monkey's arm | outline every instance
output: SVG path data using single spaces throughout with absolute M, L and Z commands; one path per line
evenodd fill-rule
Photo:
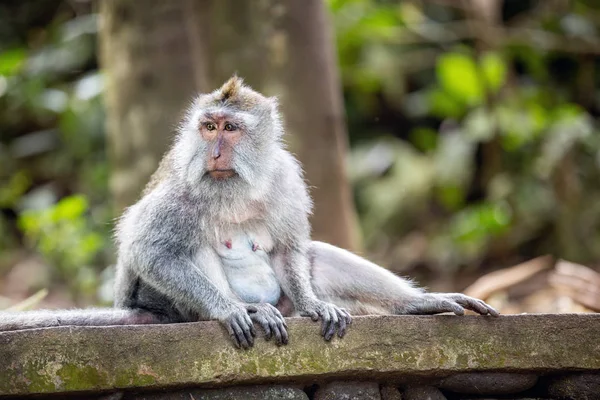
M 178 304 L 182 305 L 200 314 L 202 318 L 219 320 L 226 328 L 236 345 L 246 348 L 252 346 L 255 333 L 252 322 L 247 309 L 247 305 L 238 300 L 223 286 L 219 287 L 210 278 L 211 271 L 219 271 L 221 267 L 217 256 L 209 248 L 201 249 L 195 258 L 202 261 L 202 265 L 196 265 L 191 258 L 180 254 L 167 246 L 156 245 L 152 247 L 142 246 L 133 249 L 132 253 L 136 255 L 136 260 L 130 260 L 129 264 L 143 280 Z
M 322 320 L 322 334 L 326 340 L 331 340 L 337 328 L 339 338 L 344 336 L 347 325 L 351 324 L 352 320 L 350 315 L 347 311 L 332 304 L 318 299 L 312 289 L 308 255 L 306 249 L 298 246 L 295 247 L 283 249 L 276 253 L 273 258 L 273 264 L 281 282 L 283 291 L 292 301 L 297 311 L 303 316 L 311 317 L 313 321 Z

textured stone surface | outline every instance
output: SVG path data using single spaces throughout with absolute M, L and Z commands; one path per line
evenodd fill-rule
M 383 400 L 402 400 L 402 396 L 400 392 L 397 387 L 393 386 L 383 386 L 380 388 L 381 398 Z
M 407 387 L 403 392 L 402 400 L 446 400 L 446 398 L 439 389 L 431 386 L 417 386 L 413 387 Z
M 552 379 L 548 387 L 548 395 L 562 399 L 585 400 L 595 400 L 600 399 L 600 375 L 588 374 L 577 374 L 575 375 L 563 376 Z
M 145 394 L 140 394 L 128 396 L 123 400 L 223 400 L 308 400 L 308 396 L 301 389 L 282 386 L 264 386 L 258 385 L 256 386 L 240 387 L 219 389 L 201 390 L 190 390 L 171 392 L 160 392 Z
M 519 393 L 534 386 L 538 379 L 536 375 L 528 374 L 496 373 L 464 373 L 451 376 L 443 380 L 437 386 L 443 389 L 459 393 L 472 394 L 494 395 Z
M 341 380 L 363 379 L 374 381 L 406 380 L 413 376 L 433 378 L 464 372 L 557 372 L 565 370 L 587 372 L 600 371 L 600 343 L 597 339 L 600 331 L 600 315 L 594 314 L 505 316 L 498 318 L 475 316 L 407 316 L 357 317 L 345 338 L 326 342 L 321 338 L 319 324 L 303 318 L 289 319 L 290 345 L 278 347 L 272 342 L 257 339 L 255 347 L 249 351 L 238 350 L 232 345 L 226 332 L 217 322 L 208 322 L 147 326 L 91 327 L 65 327 L 0 333 L 0 395 L 132 389 L 136 388 L 150 390 L 181 386 L 213 387 L 264 383 L 305 382 L 310 383 L 337 378 Z
M 380 400 L 381 398 L 379 388 L 379 384 L 375 382 L 333 382 L 323 386 L 316 391 L 314 398 L 314 400 Z

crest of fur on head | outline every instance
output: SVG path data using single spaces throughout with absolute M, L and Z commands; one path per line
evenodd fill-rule
M 228 80 L 218 89 L 213 92 L 208 96 L 206 105 L 230 107 L 242 111 L 251 111 L 266 105 L 277 107 L 277 102 L 275 98 L 268 98 L 257 92 L 248 86 L 244 84 L 244 80 L 236 75 L 234 75 Z

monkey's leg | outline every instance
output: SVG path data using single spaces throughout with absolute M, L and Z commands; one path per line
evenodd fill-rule
M 65 326 L 99 326 L 122 325 L 156 324 L 169 322 L 162 318 L 152 313 L 145 311 L 129 309 L 108 309 L 84 309 L 62 310 L 44 310 L 17 312 L 0 312 L 0 331 L 9 331 L 50 327 Z
M 312 283 L 316 295 L 322 300 L 331 302 L 346 309 L 353 314 L 433 314 L 447 312 L 452 312 L 458 315 L 464 315 L 464 309 L 472 310 L 480 314 L 498 316 L 498 312 L 482 301 L 459 293 L 427 293 L 423 290 L 415 287 L 408 281 L 395 275 L 389 271 L 350 252 L 322 242 L 312 242 L 309 253 L 311 261 Z

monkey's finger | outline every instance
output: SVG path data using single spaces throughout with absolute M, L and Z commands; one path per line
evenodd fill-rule
M 344 317 L 347 324 L 347 325 L 351 325 L 353 320 L 352 317 L 348 311 L 344 309 L 340 309 Z
M 464 308 L 457 303 L 450 301 L 443 301 L 441 307 L 441 311 L 438 312 L 452 312 L 460 316 L 464 315 Z
M 479 301 L 485 305 L 490 315 L 494 317 L 499 317 L 500 315 L 500 314 L 496 309 L 484 302 L 480 300 Z
M 347 322 L 346 315 L 344 315 L 344 310 L 339 310 L 338 312 L 339 316 L 339 320 L 338 337 L 342 338 L 345 334 L 346 332 Z
M 322 312 L 321 311 L 322 324 L 321 335 L 325 337 L 330 325 L 332 322 L 332 318 L 327 308 L 324 308 Z
M 237 335 L 240 337 L 240 342 L 243 348 L 247 348 L 253 346 L 253 339 L 248 325 L 246 325 L 244 320 L 238 318 L 233 325 Z M 237 331 L 236 329 L 237 326 Z
M 275 307 L 269 304 L 269 309 L 273 315 L 279 318 L 283 319 L 283 317 L 280 311 Z
M 233 328 L 230 324 L 225 324 L 226 328 L 235 346 L 239 349 L 240 347 L 240 342 Z
M 331 339 L 335 333 L 335 332 L 339 325 L 339 318 L 337 314 L 337 310 L 333 309 L 334 310 L 330 310 L 330 314 L 331 320 L 328 327 L 327 331 L 324 336 L 327 341 L 331 340 Z
M 278 309 L 269 304 L 265 311 L 269 318 L 272 318 L 279 321 L 280 320 L 284 319 L 283 318 Z
M 271 320 L 269 323 L 271 328 L 274 333 L 274 335 L 276 340 L 276 344 L 279 345 L 283 344 L 283 337 L 280 328 L 275 320 Z
M 242 329 L 251 347 L 254 343 L 254 337 L 256 336 L 256 332 L 252 321 L 248 315 L 247 314 L 243 316 L 243 318 L 239 322 Z
M 464 296 L 465 297 L 462 296 L 455 300 L 459 304 L 463 307 L 476 312 L 482 315 L 484 315 L 488 314 L 488 310 L 486 306 L 485 305 L 480 303 L 475 299 Z
M 278 320 L 282 326 L 286 328 L 287 329 L 288 325 L 287 327 L 287 323 L 285 319 L 285 318 L 281 317 L 283 318 L 278 318 Z
M 318 321 L 319 317 L 319 315 L 314 311 L 305 311 L 300 313 L 300 315 L 304 317 L 309 317 L 313 320 L 311 321 Z
M 274 318 L 282 325 L 286 328 L 287 328 L 287 324 L 284 317 L 280 314 L 279 315 L 275 315 Z
M 287 328 L 287 323 L 284 317 L 279 313 L 275 316 L 275 320 L 276 318 L 278 322 L 286 328 Z
M 256 336 L 256 332 L 253 321 L 251 319 L 249 316 L 246 316 L 247 319 L 249 324 L 250 330 L 250 334 L 251 332 L 252 337 L 255 337 Z
M 273 333 L 270 327 L 270 325 L 266 318 L 262 317 L 260 317 L 257 321 L 261 326 L 265 332 L 265 338 L 268 342 L 272 337 Z
M 282 334 L 282 340 L 283 344 L 288 344 L 289 340 L 289 336 L 287 330 L 287 326 L 283 325 L 280 325 L 279 327 L 280 331 Z
M 231 326 L 235 334 L 235 336 L 241 347 L 245 349 L 249 348 L 250 346 L 244 334 L 237 321 L 231 321 Z
M 239 322 L 241 327 L 249 327 L 249 331 L 252 336 L 252 338 L 256 336 L 256 332 L 253 323 L 252 318 L 247 314 L 243 314 L 241 318 L 242 319 L 237 321 Z

